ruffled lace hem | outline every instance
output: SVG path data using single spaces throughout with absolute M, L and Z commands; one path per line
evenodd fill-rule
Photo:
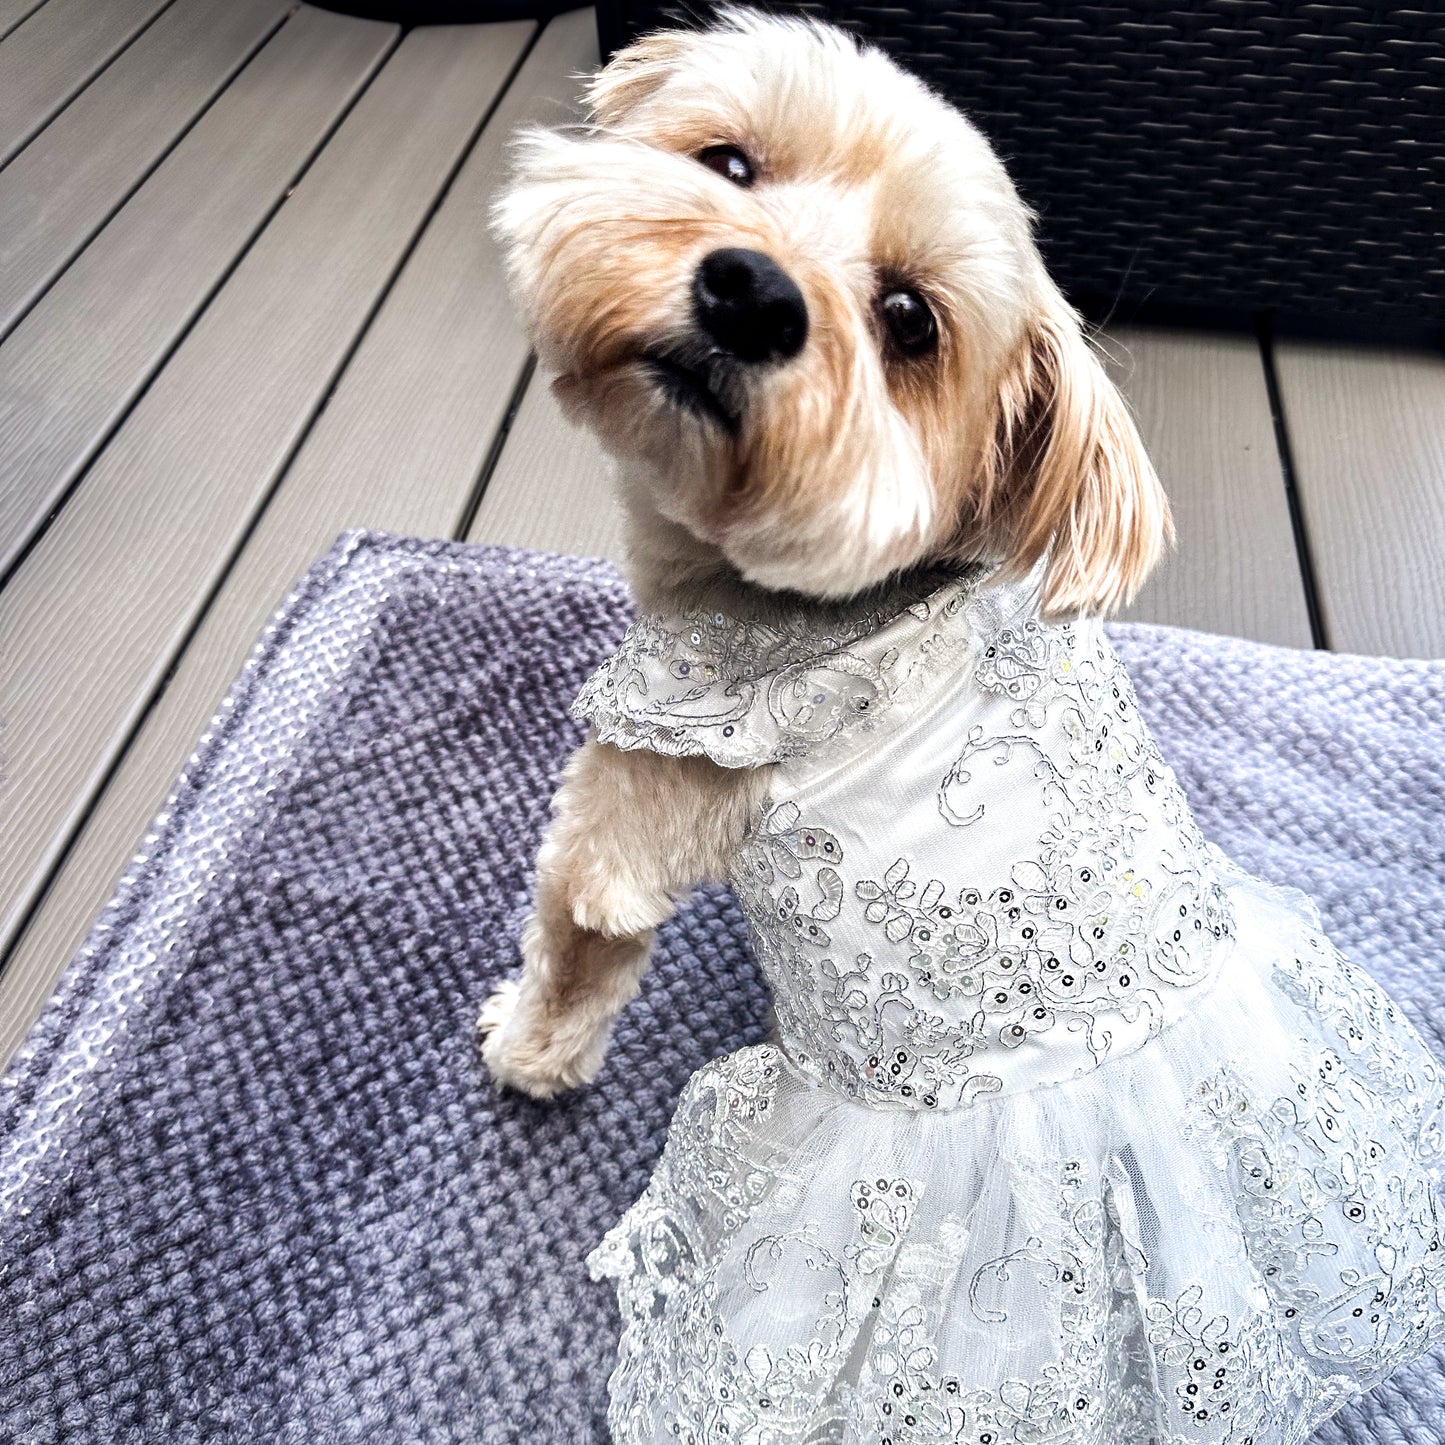
M 1259 884 L 1233 883 L 1242 939 L 1196 1011 L 1142 1048 L 1081 1078 L 938 1115 L 871 1110 L 798 1073 L 775 1046 L 747 1048 L 699 1071 L 683 1094 L 663 1158 L 645 1194 L 591 1255 L 593 1274 L 616 1282 L 624 1327 L 609 1419 L 617 1445 L 659 1441 L 773 1445 L 1299 1445 L 1342 1404 L 1426 1350 L 1445 1330 L 1445 1257 L 1438 1214 L 1442 1161 L 1442 1072 L 1393 1002 L 1324 943 L 1309 912 Z

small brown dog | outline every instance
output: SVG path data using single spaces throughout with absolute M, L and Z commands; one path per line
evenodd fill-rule
M 1030 215 L 980 131 L 880 54 L 831 29 L 734 12 L 706 33 L 658 33 L 621 52 L 590 84 L 591 127 L 525 137 L 517 179 L 495 211 L 518 298 L 569 415 L 593 429 L 614 457 L 629 525 L 629 579 L 644 610 L 767 616 L 780 593 L 846 599 L 919 564 L 991 561 L 1020 576 L 1047 554 L 1043 601 L 1052 614 L 1106 611 L 1132 597 L 1171 534 L 1167 505 L 1126 408 L 1044 268 L 1031 236 Z M 542 1098 L 591 1080 L 601 1063 L 614 1017 L 638 989 L 654 930 L 698 882 L 723 876 L 768 787 L 766 772 L 587 743 L 567 766 L 538 864 L 536 915 L 524 938 L 525 974 L 491 998 L 482 1016 L 486 1059 L 497 1081 Z
M 1169 536 L 1168 510 L 1128 415 L 1034 251 L 1027 213 L 980 134 L 886 59 L 826 27 L 734 13 L 705 33 L 656 35 L 621 53 L 592 85 L 595 125 L 578 136 L 532 136 L 497 219 L 540 352 L 568 406 L 617 456 L 641 617 L 573 706 L 594 733 L 568 765 L 540 859 L 523 975 L 486 1005 L 484 1054 L 497 1081 L 543 1098 L 594 1077 L 618 1011 L 637 990 L 654 930 L 698 880 L 730 877 L 773 1000 L 776 1037 L 705 1065 L 685 1087 L 652 1181 L 588 1259 L 616 1287 L 623 1328 L 608 1420 L 620 1445 L 1299 1445 L 1346 1400 L 1445 1334 L 1445 1253 L 1436 1188 L 1445 1175 L 1442 1071 L 1394 1003 L 1331 949 L 1308 902 L 1246 877 L 1205 841 L 1098 618 L 1135 591 Z

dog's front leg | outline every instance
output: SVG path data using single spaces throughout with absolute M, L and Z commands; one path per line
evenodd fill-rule
M 543 1099 L 592 1080 L 601 1064 L 615 1017 L 636 992 L 646 967 L 654 930 L 673 912 L 677 900 L 699 882 L 724 877 L 767 786 L 768 768 L 725 769 L 705 758 L 671 758 L 645 750 L 625 751 L 591 740 L 570 759 L 553 802 L 554 819 L 538 855 L 535 911 L 522 936 L 523 973 L 490 997 L 480 1017 L 484 1057 L 496 1081 Z

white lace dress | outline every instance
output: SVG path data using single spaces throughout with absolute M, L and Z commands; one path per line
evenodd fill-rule
M 734 881 L 776 1006 L 777 1042 L 745 1048 L 698 1071 L 682 1095 L 663 1156 L 645 1193 L 591 1255 L 593 1275 L 615 1281 L 624 1326 L 609 1415 L 615 1441 L 745 1445 L 1086 1445 L 1295 1445 L 1346 1400 L 1425 1350 L 1445 1329 L 1445 1260 L 1437 1211 L 1442 1149 L 1442 1072 L 1390 998 L 1333 952 L 1306 901 L 1245 877 L 1205 842 L 1141 718 L 1128 680 L 1098 624 L 1044 625 L 1031 611 L 1032 585 L 1007 591 L 970 576 L 859 615 L 815 614 L 766 625 L 713 616 L 640 620 L 575 705 L 604 741 L 743 767 L 776 762 L 771 795 L 735 862 Z

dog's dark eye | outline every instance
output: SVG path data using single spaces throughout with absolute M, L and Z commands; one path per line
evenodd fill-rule
M 752 165 L 745 153 L 737 147 L 728 145 L 717 145 L 704 150 L 697 156 L 701 163 L 731 182 L 745 188 L 750 187 L 754 182 L 755 177 Z
M 909 289 L 895 289 L 884 294 L 880 303 L 881 311 L 891 339 L 900 351 L 909 356 L 920 356 L 933 350 L 937 343 L 938 334 L 936 320 L 929 306 L 917 292 Z

